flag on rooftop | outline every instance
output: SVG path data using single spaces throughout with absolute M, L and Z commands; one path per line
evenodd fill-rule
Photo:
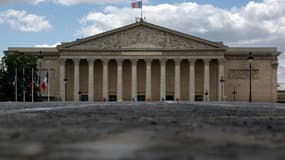
M 142 1 L 138 1 L 136 2 L 132 2 L 131 5 L 132 8 L 142 8 Z

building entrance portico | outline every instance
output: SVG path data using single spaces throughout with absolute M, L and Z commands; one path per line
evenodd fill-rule
M 175 58 L 175 59 L 166 57 L 160 58 L 148 56 L 150 57 L 146 59 L 141 59 L 140 57 L 120 58 L 116 59 L 113 57 L 104 57 L 104 59 L 100 59 L 96 57 L 87 57 L 82 59 L 67 57 L 62 57 L 60 60 L 60 80 L 68 79 L 69 81 L 67 85 L 61 82 L 62 99 L 69 101 L 80 101 L 80 96 L 84 96 L 88 97 L 88 101 L 127 101 L 138 100 L 138 96 L 147 101 L 154 101 L 175 100 L 190 101 L 199 100 L 199 97 L 203 97 L 202 101 L 216 100 L 220 97 L 219 93 L 223 93 L 219 87 L 218 75 L 222 76 L 222 64 L 218 64 L 218 62 L 224 62 L 220 59 L 206 58 L 202 59 L 194 57 L 184 58 Z M 66 85 L 68 89 L 64 89 Z

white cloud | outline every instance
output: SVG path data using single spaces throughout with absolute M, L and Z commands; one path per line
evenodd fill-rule
M 25 11 L 21 11 L 11 9 L 6 11 L 0 12 L 0 24 L 7 24 L 14 29 L 17 30 L 24 32 L 36 32 L 47 31 L 52 29 L 52 25 L 47 21 L 45 17 L 36 15 L 34 14 L 29 14 Z
M 166 26 L 171 28 L 191 34 L 195 34 L 201 36 L 215 40 L 223 40 L 227 42 L 237 42 L 237 41 L 262 39 L 269 36 L 271 39 L 273 35 L 285 34 L 285 0 L 266 0 L 262 3 L 250 2 L 244 7 L 232 9 L 223 9 L 215 7 L 211 5 L 200 5 L 196 3 L 189 2 L 187 3 L 165 4 L 161 4 L 153 6 L 150 5 L 144 6 L 144 14 L 147 18 L 147 21 L 160 25 Z M 120 8 L 108 6 L 101 12 L 91 12 L 84 17 L 80 21 L 83 26 L 80 32 L 85 36 L 130 23 L 134 22 L 134 17 L 139 15 L 139 10 L 128 8 Z
M 107 4 L 114 3 L 115 3 L 123 1 L 124 0 L 52 0 L 53 2 L 58 3 L 64 5 L 68 5 L 66 6 L 73 5 L 83 3 L 95 3 L 104 4 L 109 3 Z
M 48 47 L 46 48 L 52 47 L 56 47 L 56 46 L 61 44 L 61 42 L 58 42 L 54 44 L 47 44 L 35 45 L 34 47 L 45 48 Z
M 90 13 L 80 20 L 80 24 L 84 25 L 83 26 L 79 32 L 77 34 L 80 36 L 86 36 L 102 32 L 110 29 L 119 27 L 127 24 L 132 22 L 135 18 L 132 18 L 136 16 L 135 12 L 134 12 L 128 8 L 120 8 L 109 6 L 105 8 L 103 12 L 92 12 Z
M 205 38 L 210 40 L 219 41 L 224 41 L 227 45 L 234 46 L 251 46 L 255 47 L 259 46 L 266 47 L 278 47 L 278 50 L 285 52 L 285 0 L 265 0 L 262 2 L 257 2 L 251 1 L 243 7 L 238 8 L 224 9 L 209 5 L 199 4 L 192 2 L 170 4 L 148 5 L 144 5 L 144 16 L 146 16 L 148 21 L 155 24 L 165 26 L 180 31 Z M 140 15 L 140 10 L 128 8 L 120 8 L 111 6 L 107 6 L 102 12 L 95 11 L 89 13 L 80 20 L 82 28 L 76 33 L 81 36 L 87 36 L 101 32 L 131 23 L 135 21 L 135 17 Z M 281 55 L 280 58 L 281 65 L 285 66 L 285 56 Z
M 0 5 L 2 5 L 12 3 L 26 3 L 37 4 L 43 2 L 50 2 L 59 4 L 68 6 L 73 5 L 84 3 L 89 3 L 104 4 L 108 4 L 120 2 L 122 2 L 125 0 L 2 0 L 0 1 Z

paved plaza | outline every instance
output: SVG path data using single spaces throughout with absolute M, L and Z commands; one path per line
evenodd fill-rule
M 154 102 L 134 103 L 130 102 L 112 103 L 76 103 L 72 102 L 60 103 L 56 102 L 48 103 L 14 103 L 0 103 L 0 160 L 93 160 L 97 159 L 108 160 L 128 159 L 145 160 L 174 160 L 221 160 L 225 159 L 238 160 L 263 160 L 285 159 L 285 105 L 280 104 L 234 103 L 218 103 Z

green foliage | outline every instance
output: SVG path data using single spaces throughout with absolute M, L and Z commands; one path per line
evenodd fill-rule
M 5 101 L 15 101 L 15 88 L 13 87 L 13 83 L 15 75 L 15 71 L 17 70 L 17 87 L 18 101 L 22 101 L 23 99 L 23 87 L 24 85 L 26 89 L 26 93 L 25 96 L 27 101 L 31 100 L 31 88 L 27 86 L 31 86 L 33 81 L 36 82 L 37 68 L 36 70 L 37 64 L 37 57 L 31 55 L 15 54 L 6 54 L 2 59 L 2 65 L 4 66 L 0 73 L 0 100 Z M 34 78 L 32 82 L 32 79 L 32 68 L 34 68 Z M 34 87 L 34 95 L 36 98 L 36 87 Z M 23 72 L 24 69 L 24 74 Z
M 9 100 L 10 95 L 9 94 L 8 92 L 7 94 L 7 89 L 10 84 L 9 83 L 9 78 L 4 69 L 4 67 L 3 69 L 1 65 L 0 74 L 0 101 L 5 101 Z

